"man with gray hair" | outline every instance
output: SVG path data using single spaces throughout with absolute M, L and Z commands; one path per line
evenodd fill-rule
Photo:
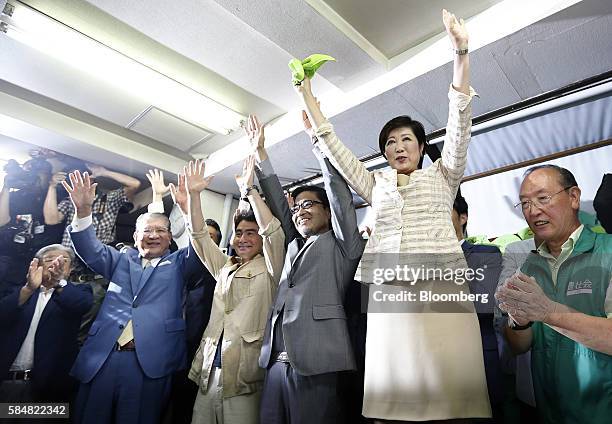
M 59 244 L 52 244 L 39 250 L 29 266 L 26 283 L 22 287 L 16 288 L 0 299 L 0 383 L 0 398 L 4 402 L 70 402 L 77 382 L 69 376 L 69 372 L 78 352 L 77 335 L 82 316 L 92 305 L 92 295 L 90 286 L 77 285 L 67 282 L 74 259 L 73 251 Z
M 609 389 L 612 373 L 612 235 L 595 233 L 580 223 L 578 216 L 581 192 L 572 173 L 566 169 L 553 165 L 542 165 L 528 169 L 520 189 L 520 202 L 515 206 L 520 207 L 526 220 L 540 244 L 529 255 L 519 271 L 504 282 L 496 294 L 501 309 L 509 314 L 509 325 L 504 332 L 514 352 L 521 353 L 531 350 L 533 381 L 538 413 L 543 423 L 607 423 L 612 415 L 612 405 Z
M 86 172 L 83 176 L 78 171 L 69 175 L 70 184 L 63 182 L 77 211 L 69 231 L 76 253 L 92 270 L 110 281 L 103 304 L 71 371 L 81 383 L 75 404 L 74 421 L 78 423 L 157 423 L 168 398 L 172 374 L 186 365 L 185 322 L 183 318 L 183 296 L 185 283 L 192 274 L 201 270 L 200 261 L 190 247 L 171 253 L 169 248 L 172 238 L 168 218 L 160 213 L 145 213 L 137 219 L 134 237 L 136 249 L 129 248 L 121 252 L 100 242 L 96 237 L 92 222 L 92 206 L 96 197 L 96 186 Z

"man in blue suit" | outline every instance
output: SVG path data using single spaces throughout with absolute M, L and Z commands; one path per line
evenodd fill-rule
M 29 267 L 26 284 L 22 287 L 11 289 L 0 300 L 0 384 L 0 402 L 70 402 L 77 382 L 69 376 L 69 372 L 78 352 L 77 337 L 82 316 L 88 311 L 93 302 L 91 288 L 84 285 L 75 285 L 66 281 L 75 257 L 70 249 L 58 244 L 45 246 L 37 252 Z
M 487 299 L 486 303 L 480 302 L 475 302 L 475 309 L 479 320 L 487 386 L 493 414 L 493 422 L 501 421 L 501 404 L 503 397 L 502 377 L 494 325 L 494 318 L 493 314 L 495 303 L 494 295 L 497 287 L 497 283 L 502 267 L 502 256 L 500 251 L 496 246 L 490 245 L 472 244 L 463 238 L 467 236 L 468 204 L 459 191 L 453 204 L 452 219 L 457 236 L 461 244 L 468 267 L 474 271 L 482 273 L 483 278 L 476 278 L 468 283 L 472 294 L 486 295 Z
M 137 249 L 129 249 L 122 253 L 99 242 L 91 225 L 91 213 L 96 184 L 92 183 L 87 173 L 81 175 L 78 171 L 70 175 L 70 184 L 64 183 L 77 212 L 69 231 L 77 254 L 92 270 L 110 281 L 105 299 L 71 372 L 81 383 L 76 402 L 75 421 L 87 423 L 154 423 L 159 421 L 161 412 L 168 397 L 172 373 L 186 365 L 185 321 L 182 316 L 183 287 L 191 274 L 201 269 L 199 260 L 190 247 L 171 253 L 169 247 L 172 238 L 167 216 L 157 213 L 145 213 L 138 218 L 134 238 Z

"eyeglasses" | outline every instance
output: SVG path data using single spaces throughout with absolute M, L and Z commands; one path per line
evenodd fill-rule
M 540 196 L 532 200 L 528 200 L 522 201 L 513 206 L 516 208 L 520 207 L 524 211 L 530 210 L 532 205 L 539 208 L 549 204 L 552 198 L 558 194 L 569 189 L 574 186 L 568 186 L 557 192 L 551 195 Z
M 147 227 L 142 230 L 143 234 L 148 236 L 154 234 L 163 235 L 167 234 L 169 230 L 166 228 L 153 228 Z
M 314 204 L 319 204 L 323 205 L 324 203 L 320 201 L 314 200 L 304 200 L 304 201 L 291 207 L 290 210 L 293 215 L 297 214 L 300 210 L 301 209 L 309 210 Z

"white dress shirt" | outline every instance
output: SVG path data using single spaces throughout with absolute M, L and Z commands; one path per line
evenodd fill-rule
M 34 348 L 36 332 L 43 312 L 55 289 L 51 288 L 47 289 L 42 285 L 39 290 L 39 294 L 32 319 L 25 339 L 10 369 L 12 371 L 33 369 L 34 365 Z M 63 287 L 67 284 L 66 280 L 60 280 L 59 285 Z

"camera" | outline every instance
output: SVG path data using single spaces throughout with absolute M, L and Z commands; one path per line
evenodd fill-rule
M 16 161 L 12 159 L 8 161 L 4 168 L 6 174 L 4 182 L 5 186 L 15 189 L 22 189 L 34 187 L 39 184 L 39 174 L 44 173 L 50 175 L 52 171 L 52 167 L 50 163 L 43 158 L 33 158 L 25 163 L 23 167 Z

